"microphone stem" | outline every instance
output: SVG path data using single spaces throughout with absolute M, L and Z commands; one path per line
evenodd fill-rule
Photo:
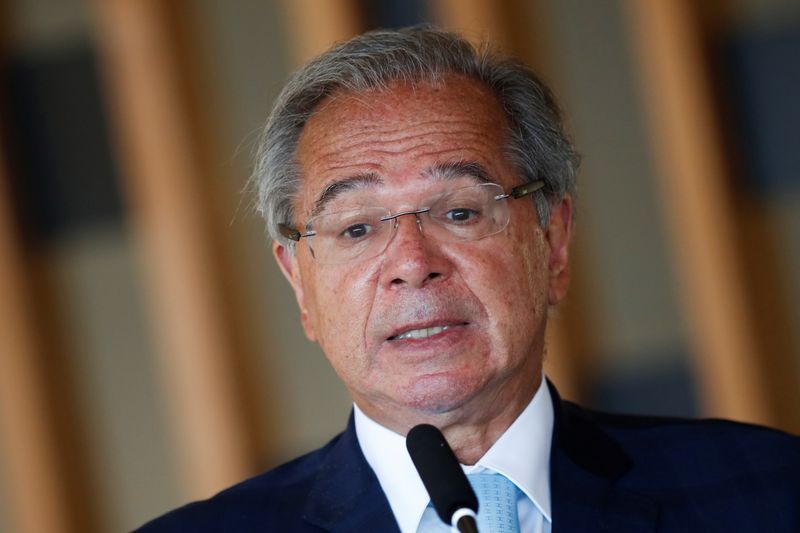
M 460 533 L 478 533 L 477 525 L 474 517 L 467 515 L 461 517 L 458 521 L 456 525 L 457 528 Z

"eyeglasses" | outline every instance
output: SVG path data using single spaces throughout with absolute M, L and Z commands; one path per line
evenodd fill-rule
M 306 237 L 312 255 L 318 263 L 327 265 L 348 263 L 357 259 L 367 259 L 381 254 L 389 244 L 399 224 L 399 216 L 414 215 L 420 231 L 440 242 L 474 241 L 499 233 L 508 226 L 510 213 L 506 199 L 517 199 L 531 194 L 544 187 L 544 181 L 540 180 L 514 187 L 507 195 L 499 184 L 487 183 L 465 187 L 434 196 L 422 203 L 425 207 L 394 213 L 383 207 L 368 207 L 318 215 L 308 219 L 304 233 L 284 223 L 279 224 L 279 231 L 284 237 L 297 242 Z M 423 224 L 422 214 L 426 214 L 428 223 Z

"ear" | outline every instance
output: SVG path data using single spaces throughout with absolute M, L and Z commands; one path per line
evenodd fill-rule
M 546 232 L 546 239 L 550 248 L 549 271 L 549 290 L 548 297 L 550 306 L 557 305 L 565 296 L 568 288 L 570 279 L 569 260 L 569 247 L 571 236 L 573 212 L 572 198 L 567 194 L 559 203 L 552 206 L 549 223 Z
M 289 247 L 282 244 L 275 240 L 272 246 L 274 255 L 279 266 L 283 274 L 292 287 L 300 310 L 301 323 L 308 339 L 316 343 L 315 330 L 306 305 L 304 289 L 300 272 L 297 255 Z

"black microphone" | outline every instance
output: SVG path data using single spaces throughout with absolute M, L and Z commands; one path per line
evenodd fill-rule
M 442 521 L 464 533 L 477 533 L 476 515 L 478 508 L 478 500 L 455 455 L 442 434 L 435 426 L 422 424 L 411 428 L 406 439 L 406 447 L 425 487 L 429 494 L 434 508 Z

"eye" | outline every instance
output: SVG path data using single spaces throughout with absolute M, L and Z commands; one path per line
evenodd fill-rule
M 347 227 L 342 231 L 340 235 L 348 239 L 356 240 L 364 237 L 372 231 L 372 225 L 365 223 L 356 223 L 358 224 L 353 224 Z
M 479 211 L 468 208 L 453 208 L 445 213 L 445 217 L 450 221 L 457 223 L 463 223 L 475 221 L 480 215 Z

